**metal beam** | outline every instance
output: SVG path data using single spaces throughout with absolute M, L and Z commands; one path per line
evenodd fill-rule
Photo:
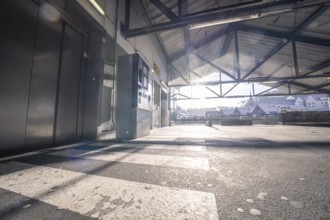
M 313 86 L 307 85 L 299 82 L 291 81 L 287 83 L 289 83 L 289 84 L 300 87 L 306 89 L 314 91 L 321 93 L 328 94 L 330 93 L 330 90 L 318 88 Z
M 219 56 L 221 57 L 225 55 L 228 51 L 232 40 L 233 40 L 233 33 L 232 31 L 228 33 L 227 34 L 224 41 L 223 46 L 220 52 Z M 228 28 L 230 26 L 229 24 Z
M 313 67 L 307 72 L 301 75 L 304 77 L 314 73 L 315 72 L 316 72 L 325 68 L 326 68 L 330 66 L 330 60 L 328 60 L 324 62 L 317 65 Z
M 283 85 L 283 83 L 280 83 L 272 87 L 261 92 L 255 95 L 257 96 L 272 90 L 277 88 Z
M 214 64 L 194 51 L 192 53 L 198 58 L 204 62 L 210 65 L 219 71 L 220 71 L 224 74 L 233 79 L 236 80 L 236 78 L 226 71 L 220 67 Z
M 326 60 L 328 61 L 319 64 L 313 67 L 307 72 L 298 77 L 294 77 L 293 79 L 287 79 L 283 81 L 290 80 L 292 81 L 302 79 L 318 78 L 322 78 L 325 76 L 321 75 L 310 75 L 312 74 L 329 66 L 330 66 L 330 60 Z M 284 85 L 287 82 L 281 82 L 283 83 L 279 83 L 279 84 L 276 88 Z M 270 90 L 273 89 L 272 87 Z M 269 91 L 268 89 L 267 91 Z
M 287 39 L 288 35 L 288 33 L 279 31 L 263 29 L 258 27 L 254 27 L 242 24 L 238 26 L 238 30 L 245 32 L 272 37 L 283 39 Z M 330 41 L 329 39 L 325 39 L 314 37 L 308 36 L 304 36 L 297 34 L 295 36 L 295 41 L 298 42 L 313 44 L 317 45 L 330 47 Z
M 267 76 L 268 77 L 272 77 L 274 75 L 281 69 L 286 65 L 284 64 L 282 64 L 278 67 Z
M 189 86 L 190 84 L 190 82 L 177 70 L 174 66 L 170 65 L 169 66 L 175 71 L 175 74 L 179 75 Z
M 205 88 L 212 92 L 214 94 L 220 97 L 222 95 L 220 95 L 212 89 L 206 86 L 205 87 Z M 199 78 L 202 78 L 200 75 L 193 71 L 190 72 L 192 73 Z
M 240 84 L 238 83 L 235 84 L 235 85 L 224 94 L 223 93 L 223 97 L 224 97 L 229 93 Z
M 176 21 L 179 20 L 179 17 L 174 13 L 164 4 L 159 0 L 150 0 L 150 2 L 154 5 L 164 14 L 172 21 Z
M 241 77 L 240 64 L 239 51 L 238 36 L 237 29 L 236 26 L 234 31 L 235 47 L 235 65 L 237 77 L 239 80 Z
M 123 30 L 125 31 L 129 30 L 130 26 L 129 24 L 130 22 L 130 0 L 126 0 L 125 3 L 125 14 L 124 25 L 122 27 L 122 32 Z
M 182 94 L 180 92 L 176 94 L 174 95 L 176 95 L 188 98 L 189 99 L 193 98 Z
M 250 75 L 256 70 L 259 68 L 275 54 L 290 42 L 295 36 L 297 34 L 303 30 L 305 28 L 311 23 L 328 9 L 328 7 L 327 5 L 323 5 L 316 10 L 306 19 L 293 31 L 287 36 L 287 39 L 278 44 L 278 45 L 264 57 L 263 61 L 262 61 L 257 65 L 248 73 L 242 78 L 245 79 Z
M 203 99 L 211 99 L 232 98 L 250 98 L 250 95 L 232 95 L 234 96 L 230 96 L 222 97 L 224 96 L 218 97 L 217 96 L 211 97 L 203 97 Z M 286 96 L 291 94 L 283 93 L 277 93 L 275 94 L 257 95 L 254 96 L 257 97 L 271 97 Z M 305 93 L 299 92 L 301 93 L 294 93 L 290 95 L 311 95 L 318 94 L 320 93 L 313 92 Z M 178 98 L 180 99 L 175 99 L 176 101 L 185 100 L 200 100 L 200 98 Z
M 168 59 L 168 55 L 162 40 L 160 38 L 159 33 L 155 32 L 157 33 L 154 33 L 154 35 L 164 55 L 166 60 L 167 77 L 167 81 L 168 83 L 170 76 L 169 78 L 168 66 L 169 62 Z M 143 1 L 141 2 L 144 7 L 142 7 L 143 13 L 147 15 L 149 24 L 151 24 L 151 20 L 150 18 L 151 16 L 149 11 L 147 11 L 145 6 L 143 2 Z M 134 3 L 136 3 L 135 1 Z
M 266 83 L 271 81 L 275 81 L 282 84 L 280 85 L 282 85 L 288 82 L 289 81 L 291 81 L 303 79 L 311 79 L 324 78 L 324 75 L 319 74 L 317 75 L 309 75 L 297 77 L 293 76 L 287 77 L 263 77 L 257 78 L 245 79 L 237 80 L 239 79 L 234 80 L 222 81 L 207 81 L 195 83 L 191 83 L 191 85 L 211 85 L 226 84 L 245 83 Z M 185 86 L 187 85 L 172 85 L 168 87 L 178 87 Z
M 292 95 L 290 94 L 292 94 L 291 91 L 291 85 L 288 81 L 287 85 L 288 87 L 288 94 Z
M 262 4 L 255 5 L 249 6 L 242 8 L 234 9 L 226 11 L 219 11 L 219 12 L 200 15 L 199 16 L 185 17 L 176 21 L 172 21 L 158 24 L 155 24 L 143 27 L 128 30 L 123 28 L 122 34 L 127 38 L 147 34 L 154 32 L 163 31 L 184 27 L 190 24 L 203 22 L 207 22 L 213 20 L 218 20 L 231 18 L 234 13 L 236 18 L 238 16 L 248 15 L 252 11 L 262 11 L 262 13 L 271 13 L 275 10 L 279 10 L 278 14 L 282 11 L 292 10 L 292 11 L 323 4 L 330 3 L 325 0 L 304 1 L 302 2 L 294 0 L 282 0 L 280 1 L 274 1 Z
M 305 21 L 300 24 L 294 32 L 295 33 L 297 33 L 303 30 L 308 26 L 322 14 L 330 7 L 327 5 L 323 5 L 321 6 L 310 15 Z
M 299 67 L 297 54 L 296 45 L 296 41 L 294 40 L 292 40 L 293 57 L 294 64 L 295 74 L 297 77 L 300 75 L 299 71 Z
M 195 50 L 208 44 L 214 41 L 227 34 L 231 31 L 230 28 L 228 28 L 221 30 L 217 31 L 198 41 L 190 45 L 190 48 L 195 49 Z M 178 59 L 183 56 L 186 55 L 186 49 L 185 49 L 178 51 L 173 54 L 169 56 L 169 60 L 172 61 Z
M 221 97 L 219 94 L 210 88 L 209 87 L 205 87 L 205 88 L 214 94 L 219 97 Z
M 244 79 L 245 79 L 253 73 L 259 68 L 266 62 L 275 54 L 285 46 L 287 45 L 288 41 L 286 41 L 282 42 L 284 41 L 281 42 L 267 54 L 266 55 L 260 63 L 259 63 L 250 71 L 243 77 L 241 78 Z
M 168 56 L 168 55 L 162 40 L 160 38 L 159 33 L 154 33 L 157 41 L 159 44 L 164 55 L 165 55 L 166 61 L 168 63 L 169 63 L 168 58 L 167 60 Z M 150 19 L 151 17 L 150 13 L 147 9 L 146 11 L 146 6 L 143 1 L 141 3 L 143 7 L 141 7 L 143 11 L 143 14 L 146 14 L 148 19 L 149 24 L 152 24 Z M 134 3 L 136 3 L 135 1 Z
M 192 13 L 182 15 L 185 17 L 194 16 L 204 14 L 217 12 L 227 10 L 233 9 L 237 9 L 246 6 L 250 6 L 252 4 L 259 3 L 263 1 L 261 0 L 257 0 L 253 1 L 243 2 L 241 3 L 233 4 L 225 6 L 214 8 L 204 10 Z
M 322 88 L 330 86 L 330 83 L 324 83 L 326 84 L 322 84 L 317 86 L 318 88 Z
M 183 4 L 182 0 L 178 0 L 178 17 L 181 19 L 183 16 Z

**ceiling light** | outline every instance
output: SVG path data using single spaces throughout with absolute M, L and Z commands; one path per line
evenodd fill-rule
M 169 89 L 165 82 L 161 81 L 161 83 L 165 88 L 166 90 L 170 90 Z
M 194 29 L 206 27 L 217 25 L 219 25 L 231 23 L 247 20 L 255 19 L 260 17 L 260 15 L 258 14 L 252 14 L 250 15 L 238 17 L 235 17 L 227 19 L 216 20 L 205 22 L 200 23 L 192 24 L 188 26 L 188 29 Z
M 101 7 L 96 1 L 97 0 L 89 0 L 89 1 L 98 12 L 103 16 L 105 16 L 105 12 L 104 11 Z

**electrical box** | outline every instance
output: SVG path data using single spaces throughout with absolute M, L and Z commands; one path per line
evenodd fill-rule
M 134 53 L 136 54 L 120 56 L 118 63 L 117 92 L 117 99 L 116 120 L 117 124 L 116 129 L 116 139 L 135 139 L 149 134 L 150 132 L 151 87 L 150 67 L 138 53 Z

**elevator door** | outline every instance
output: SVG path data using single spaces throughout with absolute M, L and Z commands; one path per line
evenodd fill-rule
M 62 50 L 62 55 L 58 89 L 57 110 L 56 116 L 55 135 L 55 142 L 73 141 L 77 139 L 77 126 L 78 120 L 79 98 L 80 92 L 81 70 L 82 59 L 83 43 L 83 36 L 69 25 L 65 24 L 63 37 Z
M 38 7 L 32 1 L 10 0 L 1 1 L 0 14 L 0 101 L 0 150 L 4 150 L 11 149 L 16 146 L 22 146 L 24 141 L 28 103 L 29 87 L 31 77 L 31 73 L 35 34 L 34 30 L 36 29 Z
M 55 115 L 57 83 L 58 77 L 61 49 L 63 22 L 58 19 L 51 20 L 47 15 L 52 11 L 46 7 L 42 7 L 40 10 L 40 15 L 38 18 L 38 24 L 36 30 L 36 35 L 34 51 L 33 64 L 31 76 L 28 112 L 26 122 L 25 145 L 28 146 L 50 144 L 53 142 Z

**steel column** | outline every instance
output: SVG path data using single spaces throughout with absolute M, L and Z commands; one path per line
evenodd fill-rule
M 292 40 L 293 56 L 294 61 L 294 65 L 295 73 L 297 77 L 300 75 L 299 71 L 299 67 L 297 55 L 296 45 L 296 41 L 294 40 Z
M 235 57 L 235 65 L 236 63 L 235 67 L 236 67 L 237 78 L 240 79 L 241 77 L 240 65 L 239 50 L 238 37 L 237 28 L 235 27 L 234 31 L 235 47 L 236 56 Z

